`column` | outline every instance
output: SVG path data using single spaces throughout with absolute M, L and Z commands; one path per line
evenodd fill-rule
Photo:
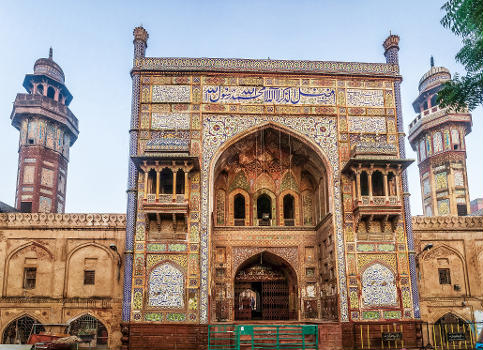
M 368 171 L 368 181 L 369 197 L 369 201 L 372 202 L 373 198 L 372 178 L 373 169 L 373 166 L 371 163 L 370 169 Z
M 173 178 L 172 185 L 173 183 L 172 190 L 172 198 L 173 202 L 176 202 L 176 181 L 177 169 L 173 167 L 172 170 Z
M 383 181 L 384 191 L 385 201 L 387 202 L 389 201 L 388 184 L 388 164 L 383 172 Z
M 400 192 L 399 181 L 399 177 L 401 173 L 401 171 L 399 168 L 398 171 L 397 170 L 395 178 L 396 194 L 398 202 L 400 201 Z M 399 167 L 400 169 L 400 166 Z
M 356 193 L 357 199 L 360 203 L 361 199 L 361 190 L 360 179 L 361 171 L 359 170 L 357 170 L 355 171 L 356 175 Z
M 146 166 L 144 169 L 143 167 L 144 175 L 144 199 L 147 199 L 148 190 L 147 185 L 148 187 L 148 180 L 149 170 Z
M 187 201 L 188 201 L 189 197 L 189 184 L 188 182 L 189 168 L 185 168 L 184 171 L 185 182 L 184 185 L 184 200 Z
M 159 200 L 160 186 L 160 172 L 161 172 L 160 168 L 157 168 L 156 171 L 156 198 L 157 202 Z
M 54 100 L 59 102 L 59 96 L 60 90 L 56 88 L 55 90 L 54 99 Z

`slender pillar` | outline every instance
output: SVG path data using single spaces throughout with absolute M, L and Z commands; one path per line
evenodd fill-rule
M 387 202 L 389 200 L 388 195 L 389 197 L 388 188 L 388 174 L 386 169 L 383 174 L 383 181 L 384 191 L 385 201 Z
M 362 200 L 361 195 L 361 191 L 360 178 L 361 172 L 362 171 L 358 170 L 356 172 L 356 186 L 358 202 Z
M 189 198 L 189 186 L 188 182 L 189 176 L 188 178 L 189 173 L 189 169 L 185 169 L 184 172 L 185 181 L 184 186 L 184 198 L 186 202 Z
M 160 186 L 160 174 L 161 170 L 159 169 L 160 168 L 156 169 L 156 198 L 157 202 L 159 200 Z
M 176 200 L 176 181 L 177 173 L 176 168 L 172 168 L 173 179 L 172 184 L 173 184 L 172 189 L 172 199 L 174 203 Z
M 369 196 L 369 200 L 371 203 L 373 199 L 373 195 L 372 178 L 373 171 L 372 169 L 372 165 L 370 170 L 368 170 L 368 182 Z
M 149 168 L 144 168 L 144 199 L 147 199 L 148 189 L 148 182 L 149 172 Z

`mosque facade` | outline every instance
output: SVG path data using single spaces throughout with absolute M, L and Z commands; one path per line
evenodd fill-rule
M 423 225 L 424 220 L 411 218 L 406 168 L 414 161 L 406 157 L 401 103 L 398 35 L 390 35 L 383 43 L 385 63 L 196 58 L 168 58 L 146 57 L 148 34 L 143 27 L 134 28 L 134 48 L 127 201 L 127 214 L 64 214 L 68 152 L 78 136 L 78 121 L 68 107 L 71 99 L 61 68 L 51 58 L 38 60 L 24 82 L 27 93 L 18 95 L 12 111 L 12 123 L 20 132 L 18 180 L 15 208 L 4 206 L 0 218 L 0 272 L 4 278 L 0 309 L 0 328 L 3 343 L 25 341 L 26 324 L 61 324 L 69 334 L 92 332 L 91 346 L 131 349 L 175 348 L 184 344 L 206 349 L 208 325 L 239 324 L 319 324 L 320 348 L 357 348 L 380 342 L 383 328 L 403 335 L 399 347 L 421 344 L 422 335 L 421 320 L 431 308 L 419 291 L 422 256 L 434 252 L 425 245 L 438 239 L 436 225 Z M 436 178 L 441 171 L 425 152 L 425 164 L 418 152 L 419 169 L 434 169 L 420 178 L 425 192 L 425 178 L 431 178 L 430 202 L 433 215 L 464 215 L 461 203 L 469 210 L 465 162 L 445 163 L 447 173 L 461 171 L 465 188 L 453 183 L 444 196 Z M 431 129 L 425 119 L 411 126 L 410 141 L 418 147 Z M 454 123 L 462 147 L 469 123 L 458 119 Z M 432 97 L 423 81 L 421 114 L 426 115 L 424 102 Z M 475 237 L 483 226 L 480 216 L 472 220 Z M 465 155 L 451 143 L 447 151 L 464 160 Z M 439 211 L 441 198 L 449 201 L 448 212 Z M 455 216 L 462 229 L 471 221 Z M 426 80 L 445 71 L 432 69 Z M 474 309 L 482 308 L 475 293 Z M 446 137 L 446 129 L 442 127 L 440 137 Z

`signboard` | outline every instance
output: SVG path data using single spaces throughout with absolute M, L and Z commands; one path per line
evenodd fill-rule
M 382 340 L 385 341 L 391 341 L 402 340 L 402 333 L 400 332 L 383 332 L 382 335 Z
M 461 332 L 448 332 L 447 335 L 447 340 L 452 342 L 457 341 L 465 341 L 466 339 L 465 333 Z

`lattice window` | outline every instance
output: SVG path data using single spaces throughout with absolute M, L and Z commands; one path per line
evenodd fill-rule
M 94 285 L 95 283 L 95 270 L 84 270 L 84 285 Z
M 36 284 L 36 276 L 37 268 L 35 267 L 28 267 L 24 268 L 24 275 L 23 288 L 26 289 L 34 289 Z

